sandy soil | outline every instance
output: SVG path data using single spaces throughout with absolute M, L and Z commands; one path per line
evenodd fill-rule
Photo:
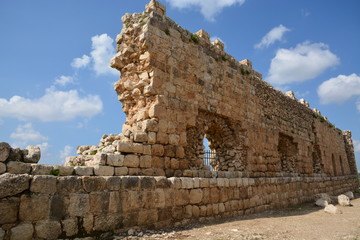
M 142 237 L 125 237 L 117 236 L 112 239 L 144 240 L 171 239 L 188 240 L 192 239 L 201 240 L 268 240 L 360 240 L 360 197 L 352 201 L 353 207 L 345 207 L 337 206 L 343 213 L 335 215 L 324 212 L 322 208 L 316 207 L 311 204 L 305 204 L 292 208 L 288 208 L 281 210 L 274 210 L 261 213 L 218 221 L 214 221 L 203 224 L 195 224 L 187 227 L 187 229 L 169 230 L 166 232 L 144 232 Z

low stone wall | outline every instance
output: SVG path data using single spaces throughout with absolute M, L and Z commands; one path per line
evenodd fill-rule
M 227 175 L 223 177 L 182 177 L 122 176 L 61 176 L 18 174 L 5 173 L 0 176 L 0 239 L 47 239 L 70 238 L 85 236 L 93 236 L 106 231 L 112 231 L 117 229 L 125 231 L 130 228 L 158 228 L 188 224 L 193 221 L 201 221 L 221 217 L 228 217 L 246 214 L 293 205 L 308 201 L 312 201 L 315 194 L 325 192 L 334 195 L 356 189 L 358 185 L 357 176 L 317 177 L 248 178 L 240 178 L 234 175 Z

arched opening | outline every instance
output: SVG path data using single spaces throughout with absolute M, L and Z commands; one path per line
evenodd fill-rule
M 203 146 L 204 152 L 203 156 L 204 160 L 204 166 L 208 166 L 211 171 L 213 170 L 213 167 L 216 163 L 216 150 L 212 148 L 211 147 L 211 143 L 208 139 L 206 135 L 205 135 L 203 139 Z

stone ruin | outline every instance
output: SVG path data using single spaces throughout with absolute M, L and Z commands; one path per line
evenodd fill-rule
M 35 164 L 39 156 L 34 149 L 26 151 L 10 149 L 6 157 L 2 157 L 6 144 L 0 145 L 0 239 L 50 239 L 94 236 L 107 231 L 126 231 L 130 229 L 158 228 L 188 224 L 192 221 L 203 221 L 215 218 L 235 216 L 288 206 L 314 200 L 314 195 L 322 193 L 333 195 L 355 190 L 359 186 L 353 146 L 350 131 L 342 131 L 334 127 L 318 110 L 309 108 L 309 104 L 303 99 L 297 100 L 292 92 L 282 93 L 262 80 L 262 75 L 254 70 L 249 60 L 238 61 L 224 51 L 224 44 L 218 40 L 211 42 L 209 34 L 202 29 L 194 34 L 182 28 L 166 16 L 166 7 L 157 1 L 151 0 L 144 13 L 128 14 L 122 17 L 123 29 L 116 39 L 117 52 L 110 65 L 121 72 L 121 78 L 114 86 L 127 117 L 120 135 L 104 135 L 97 146 L 78 146 L 78 156 L 67 158 L 65 166 Z M 208 139 L 209 147 L 214 156 L 209 165 L 204 162 L 204 138 Z M 13 157 L 16 151 L 22 153 L 22 160 Z

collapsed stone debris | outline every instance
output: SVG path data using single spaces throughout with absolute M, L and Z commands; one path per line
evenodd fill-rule
M 325 193 L 333 196 L 355 190 L 359 185 L 351 132 L 338 129 L 304 100 L 297 100 L 292 92 L 284 94 L 276 90 L 262 79 L 261 74 L 252 69 L 252 63 L 248 60 L 238 61 L 224 51 L 224 44 L 218 40 L 210 42 L 210 35 L 203 30 L 191 34 L 166 16 L 166 7 L 157 1 L 151 0 L 143 13 L 127 14 L 122 17 L 123 29 L 116 39 L 117 53 L 111 61 L 111 66 L 121 72 L 121 79 L 113 85 L 127 117 L 120 134 L 104 135 L 97 146 L 78 146 L 77 156 L 67 158 L 64 166 L 36 164 L 40 158 L 40 150 L 36 147 L 29 147 L 25 150 L 13 149 L 6 143 L 0 143 L 0 239 L 48 239 L 86 237 L 114 230 L 127 232 L 131 229 L 149 229 L 184 225 L 194 221 L 201 221 L 247 214 L 313 201 L 314 194 Z M 206 137 L 213 157 L 209 163 L 204 161 L 204 141 Z

